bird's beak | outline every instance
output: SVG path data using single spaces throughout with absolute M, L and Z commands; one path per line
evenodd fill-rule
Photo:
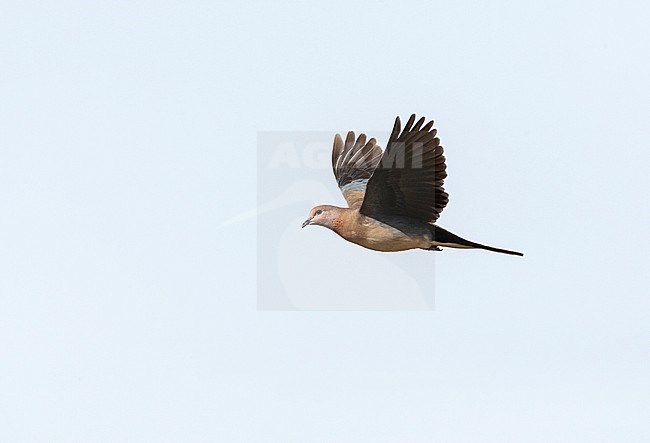
M 302 223 L 302 228 L 303 228 L 310 224 L 313 218 L 314 217 L 310 217 Z

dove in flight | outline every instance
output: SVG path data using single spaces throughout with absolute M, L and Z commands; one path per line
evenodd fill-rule
M 339 133 L 335 136 L 332 155 L 332 164 L 335 177 L 347 203 L 347 208 L 328 205 L 320 205 L 313 208 L 302 226 L 317 225 L 331 229 L 346 240 L 372 250 L 388 252 L 416 249 L 440 251 L 440 247 L 468 249 L 480 249 L 523 257 L 523 253 L 488 246 L 464 239 L 434 224 L 448 203 L 448 196 L 443 187 L 446 172 L 445 155 L 432 120 L 426 123 L 424 116 L 417 121 L 414 113 L 401 131 L 401 118 L 397 117 L 384 153 L 373 138 L 368 139 L 364 133 L 355 139 L 354 131 L 348 132 L 345 143 Z

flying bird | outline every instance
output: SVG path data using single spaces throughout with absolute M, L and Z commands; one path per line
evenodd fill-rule
M 401 131 L 401 122 L 398 115 L 383 155 L 374 137 L 367 140 L 365 133 L 356 138 L 353 131 L 348 132 L 345 143 L 339 133 L 335 136 L 332 155 L 333 173 L 349 207 L 345 208 L 329 205 L 320 205 L 312 208 L 302 227 L 317 225 L 331 229 L 346 240 L 372 250 L 388 252 L 416 249 L 440 251 L 440 247 L 468 249 L 480 249 L 523 257 L 523 253 L 488 246 L 464 239 L 434 224 L 448 203 L 448 195 L 443 188 L 444 180 L 447 176 L 444 152 L 432 120 L 426 123 L 424 116 L 417 121 L 414 113 Z

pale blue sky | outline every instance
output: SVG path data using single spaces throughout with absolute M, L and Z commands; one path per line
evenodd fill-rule
M 0 442 L 505 442 L 637 442 L 650 440 L 650 328 L 648 126 L 650 119 L 650 11 L 643 2 L 497 2 L 303 3 L 107 2 L 8 2 L 0 8 Z M 257 191 L 256 146 L 259 131 L 304 131 L 389 130 L 395 116 L 414 112 L 435 118 L 448 157 L 450 202 L 439 223 L 471 239 L 526 252 L 524 259 L 474 251 L 446 251 L 435 255 L 435 312 L 259 312 L 257 308 L 255 219 L 219 228 L 224 221 L 255 206 Z M 302 267 L 328 256 L 334 261 L 360 252 L 325 230 L 314 228 L 296 233 Z M 381 278 L 366 272 L 367 291 L 382 291 Z M 312 285 L 337 285 L 337 275 L 324 275 Z M 434 255 L 423 252 L 409 257 L 433 264 Z M 296 209 L 298 222 L 304 217 L 314 201 Z

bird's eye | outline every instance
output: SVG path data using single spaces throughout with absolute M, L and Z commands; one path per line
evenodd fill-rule
M 315 215 L 320 215 L 323 211 L 319 209 L 319 211 L 318 209 L 315 213 Z

